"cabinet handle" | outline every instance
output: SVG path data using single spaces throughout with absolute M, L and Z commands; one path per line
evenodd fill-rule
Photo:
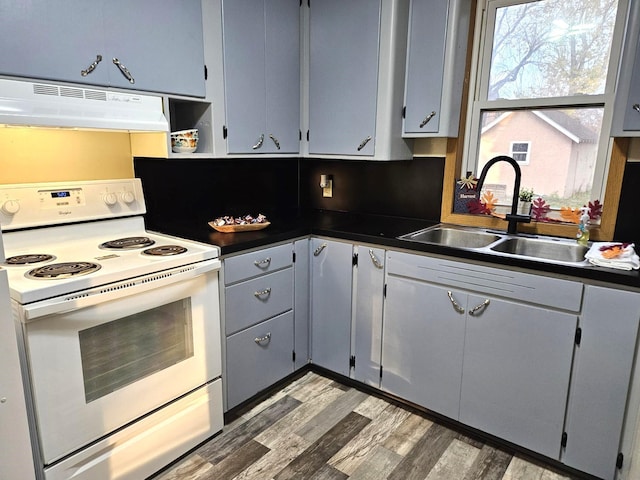
M 463 307 L 459 305 L 453 297 L 453 295 L 451 291 L 447 291 L 448 296 L 454 308 L 457 312 L 462 314 L 465 311 Z
M 327 246 L 327 245 L 328 244 L 324 243 L 322 244 L 314 250 L 313 255 L 317 257 Z
M 128 69 L 120 62 L 118 58 L 113 58 L 112 60 L 114 65 L 116 65 L 121 72 L 124 77 L 130 82 L 128 83 L 134 84 L 135 80 L 132 76 Z
M 359 145 L 357 149 L 359 151 L 361 151 L 372 138 L 371 136 L 367 136 Z
M 632 107 L 636 112 L 640 113 L 640 104 L 635 103 Z
M 259 345 L 262 345 L 263 343 L 268 344 L 270 341 L 271 337 L 271 333 L 269 331 L 267 334 L 261 337 L 258 337 L 254 338 L 254 342 Z
M 271 257 L 267 257 L 267 258 L 260 260 L 258 260 L 254 261 L 254 265 L 258 267 L 259 268 L 266 268 L 270 265 L 271 259 Z
M 269 134 L 269 137 L 273 142 L 278 150 L 280 150 L 280 143 L 276 137 L 273 134 Z
M 484 299 L 486 300 L 482 303 L 469 310 L 469 315 L 473 316 L 485 309 L 490 303 L 490 299 Z
M 369 255 L 375 267 L 379 269 L 382 269 L 383 267 L 382 263 L 380 263 L 380 262 L 375 255 L 372 249 L 369 249 Z
M 423 128 L 436 114 L 436 113 L 437 112 L 433 111 L 425 117 L 421 123 L 420 122 L 419 128 Z
M 258 142 L 254 145 L 251 147 L 255 150 L 258 149 L 263 145 L 264 139 L 264 134 L 261 134 L 261 135 L 258 140 Z
M 269 296 L 271 292 L 271 288 L 266 288 L 266 289 L 259 291 L 255 291 L 254 294 L 255 297 L 262 300 L 262 298 L 260 298 L 266 296 L 268 297 Z
M 102 60 L 102 55 L 97 54 L 95 61 L 84 70 L 81 70 L 81 76 L 85 77 L 86 76 L 94 71 L 98 65 Z

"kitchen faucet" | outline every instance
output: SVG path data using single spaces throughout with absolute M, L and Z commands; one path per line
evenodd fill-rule
M 514 168 L 515 176 L 511 213 L 506 215 L 505 218 L 508 221 L 507 234 L 517 234 L 517 225 L 519 222 L 528 223 L 532 220 L 530 215 L 517 215 L 519 193 L 521 180 L 521 170 L 519 164 L 512 158 L 504 155 L 493 158 L 487 162 L 483 168 L 477 183 L 477 191 L 480 193 L 488 171 L 493 165 L 499 162 L 507 162 Z

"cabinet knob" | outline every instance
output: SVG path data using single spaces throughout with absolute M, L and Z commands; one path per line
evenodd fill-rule
M 97 54 L 99 55 L 96 56 L 96 60 L 85 69 L 81 71 L 81 76 L 84 77 L 88 75 L 94 71 L 98 65 L 102 60 L 102 55 Z
M 640 113 L 640 104 L 637 103 L 632 106 L 632 107 L 636 112 Z

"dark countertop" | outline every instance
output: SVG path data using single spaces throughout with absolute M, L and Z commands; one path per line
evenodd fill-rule
M 374 244 L 389 247 L 450 256 L 454 258 L 486 262 L 495 266 L 503 265 L 528 269 L 540 272 L 640 288 L 640 272 L 619 270 L 593 266 L 574 266 L 548 263 L 514 257 L 497 256 L 482 252 L 400 240 L 396 237 L 438 224 L 440 222 L 406 218 L 324 211 L 315 211 L 310 215 L 275 221 L 266 229 L 254 232 L 226 233 L 216 232 L 206 224 L 200 225 L 173 223 L 170 231 L 162 232 L 169 234 L 219 246 L 222 256 L 310 235 L 326 236 L 350 241 Z

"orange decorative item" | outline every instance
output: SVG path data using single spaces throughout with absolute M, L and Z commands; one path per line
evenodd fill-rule
M 482 200 L 485 205 L 486 209 L 492 212 L 495 210 L 495 206 L 497 203 L 497 198 L 495 197 L 491 191 L 486 191 L 482 196 Z
M 562 219 L 568 222 L 578 224 L 580 223 L 581 211 L 579 208 L 561 207 L 560 212 Z

